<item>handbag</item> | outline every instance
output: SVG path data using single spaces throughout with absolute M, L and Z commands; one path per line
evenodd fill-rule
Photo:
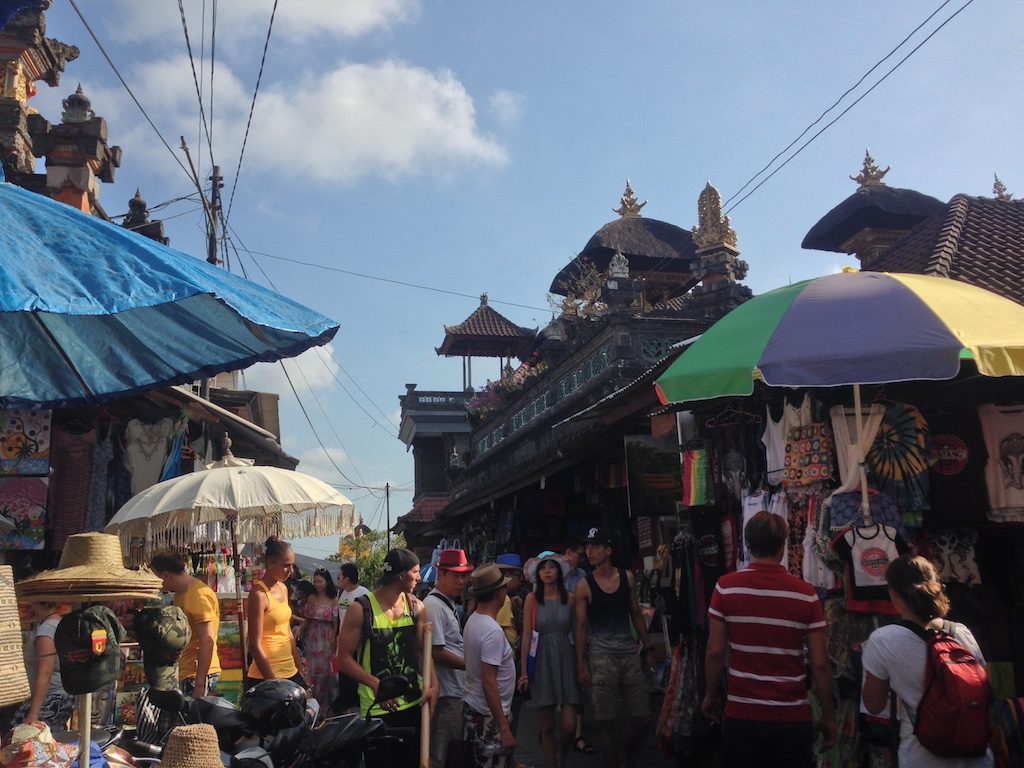
M 536 628 L 536 603 L 533 607 L 532 624 L 532 630 L 527 662 L 527 674 L 529 679 L 533 680 L 539 643 L 539 634 Z

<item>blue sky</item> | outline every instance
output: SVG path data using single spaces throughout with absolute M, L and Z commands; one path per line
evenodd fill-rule
M 567 1 L 502 3 L 411 0 L 280 0 L 230 220 L 237 242 L 255 251 L 467 294 L 466 299 L 304 266 L 265 256 L 242 256 L 250 277 L 274 286 L 342 323 L 329 355 L 311 352 L 288 369 L 332 459 L 359 485 L 393 484 L 392 518 L 410 508 L 412 458 L 393 434 L 405 382 L 433 389 L 460 388 L 460 362 L 436 357 L 445 324 L 464 320 L 486 290 L 493 306 L 521 326 L 542 326 L 550 317 L 546 295 L 550 280 L 613 214 L 628 176 L 648 216 L 688 227 L 696 223 L 696 198 L 708 179 L 728 198 L 941 4 L 937 1 L 826 3 L 800 0 L 720 3 Z M 851 192 L 867 146 L 881 166 L 892 165 L 886 182 L 947 199 L 959 192 L 990 196 L 994 171 L 1018 197 L 1024 193 L 1022 4 L 1013 0 L 975 0 L 778 174 L 730 213 L 755 293 L 851 264 L 839 254 L 803 251 L 798 244 L 814 222 Z M 172 148 L 185 136 L 205 177 L 210 164 L 178 10 L 175 0 L 78 0 L 82 12 Z M 56 90 L 42 85 L 33 103 L 50 121 L 59 122 L 60 102 L 80 82 L 125 154 L 114 185 L 104 185 L 102 201 L 109 214 L 123 213 L 137 186 L 152 205 L 195 190 L 137 110 L 66 0 L 57 0 L 48 15 L 48 34 L 82 49 Z M 218 5 L 213 103 L 213 155 L 225 175 L 225 204 L 230 193 L 273 0 L 221 0 Z M 317 444 L 278 368 L 247 371 L 247 385 L 281 392 L 284 448 L 302 459 L 300 468 L 331 482 L 344 482 Z M 196 255 L 205 253 L 201 215 L 190 201 L 162 210 L 173 245 Z M 186 18 L 209 112 L 210 1 L 193 0 L 186 1 Z M 826 118 L 830 120 L 964 3 L 950 2 Z M 383 527 L 379 496 L 348 490 L 371 526 Z M 334 540 L 304 541 L 302 549 L 318 556 L 334 550 Z

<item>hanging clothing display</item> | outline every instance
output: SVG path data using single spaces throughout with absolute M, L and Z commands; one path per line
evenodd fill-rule
M 928 440 L 928 425 L 919 410 L 911 405 L 900 403 L 891 403 L 886 406 L 883 419 L 867 457 L 867 468 L 870 485 L 893 496 L 901 510 L 917 511 L 929 508 Z
M 1016 406 L 1008 407 L 984 404 L 977 408 L 988 456 L 985 471 L 985 477 L 990 507 L 988 518 L 995 522 L 1024 522 L 1024 407 Z
M 168 446 L 175 423 L 169 418 L 164 418 L 152 424 L 147 424 L 138 419 L 133 419 L 126 424 L 125 437 L 125 466 L 131 474 L 131 493 L 135 495 L 157 483 L 160 478 L 168 452 Z
M 746 542 L 742 537 L 742 532 L 751 518 L 760 511 L 768 511 L 788 520 L 788 503 L 786 495 L 780 492 L 769 492 L 762 490 L 758 490 L 745 496 L 742 507 L 742 523 L 740 528 L 742 544 L 737 565 L 738 570 L 747 567 L 752 560 Z M 788 541 L 782 559 L 783 564 L 788 562 Z
M 778 485 L 783 479 L 785 467 L 786 441 L 790 430 L 794 428 L 809 425 L 813 422 L 810 396 L 804 395 L 800 405 L 794 406 L 783 400 L 781 417 L 776 421 L 771 418 L 771 407 L 766 405 L 766 421 L 761 440 L 766 456 L 766 480 L 771 485 Z
M 838 493 L 856 490 L 860 484 L 859 462 L 862 455 L 867 456 L 881 425 L 885 410 L 881 404 L 872 404 L 862 416 L 860 451 L 858 450 L 857 439 L 856 412 L 843 406 L 833 406 L 829 411 L 836 449 L 836 462 L 840 477 L 840 486 L 834 491 Z
M 930 436 L 929 477 L 931 492 L 931 520 L 961 524 L 966 521 L 975 523 L 983 521 L 989 506 L 985 483 L 985 469 L 987 457 L 985 443 L 977 413 L 970 412 L 927 413 Z
M 840 493 L 835 493 L 828 499 L 828 516 L 830 529 L 836 533 L 848 528 L 866 525 L 868 521 L 864 519 L 862 507 L 863 496 L 859 490 Z M 871 524 L 880 524 L 895 527 L 903 537 L 910 539 L 902 521 L 895 500 L 887 493 L 871 490 L 868 497 Z
M 114 452 L 111 431 L 108 430 L 106 437 L 97 441 L 92 450 L 91 469 L 85 531 L 102 532 L 108 520 L 108 487 L 109 471 Z
M 832 461 L 831 434 L 827 425 L 823 423 L 815 423 L 810 425 L 798 427 L 789 430 L 785 449 L 786 453 L 783 485 L 788 488 L 798 488 L 819 485 L 828 481 L 832 473 Z
M 909 550 L 909 545 L 894 527 L 881 525 L 874 525 L 869 527 L 855 528 L 846 531 L 834 541 L 833 546 L 845 563 L 844 585 L 846 592 L 846 610 L 852 612 L 898 615 L 888 596 L 885 572 L 891 561 Z
M 702 448 L 695 448 L 684 451 L 683 459 L 683 485 L 682 504 L 687 507 L 702 506 L 712 503 L 713 499 L 710 490 L 710 462 L 707 450 Z
M 92 452 L 97 432 L 93 429 L 78 433 L 56 425 L 53 430 L 53 440 L 51 449 L 52 481 L 48 504 L 53 530 L 52 547 L 58 551 L 63 549 L 67 536 L 85 531 L 91 489 Z
M 828 548 L 831 539 L 823 533 L 822 517 L 827 518 L 827 512 L 823 509 L 818 496 L 812 495 L 807 498 L 807 523 L 803 545 L 802 578 L 813 586 L 820 590 L 830 590 L 836 587 L 836 575 L 824 560 L 823 554 Z

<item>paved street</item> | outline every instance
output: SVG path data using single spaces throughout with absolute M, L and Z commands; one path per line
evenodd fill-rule
M 544 768 L 545 762 L 538 736 L 539 732 L 537 710 L 527 702 L 520 712 L 520 724 L 517 737 L 516 763 L 534 768 Z M 569 750 L 566 768 L 602 768 L 605 764 L 601 752 L 600 737 L 597 723 L 592 718 L 585 716 L 584 733 L 586 740 L 598 750 L 593 754 L 582 754 Z M 652 721 L 651 734 L 645 743 L 635 765 L 645 768 L 667 768 L 678 764 L 674 758 L 662 754 L 653 733 L 654 726 Z M 714 768 L 720 764 L 712 759 L 700 762 L 688 762 L 687 765 L 696 768 Z M 656 720 L 661 705 L 662 697 L 656 694 L 652 699 L 653 720 Z

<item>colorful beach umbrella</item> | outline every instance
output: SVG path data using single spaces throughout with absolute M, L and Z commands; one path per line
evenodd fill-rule
M 796 283 L 757 296 L 726 315 L 694 342 L 656 381 L 657 393 L 664 404 L 752 394 L 756 379 L 770 386 L 815 387 L 952 379 L 958 374 L 962 359 L 973 359 L 979 372 L 988 376 L 1024 375 L 1024 306 L 981 288 L 947 278 L 921 275 L 848 271 Z
M 857 445 L 862 447 L 861 385 L 906 381 L 947 380 L 956 377 L 963 359 L 972 359 L 983 376 L 1024 376 L 1024 306 L 976 286 L 942 277 L 907 274 L 846 271 L 782 287 L 751 299 L 719 320 L 673 362 L 654 384 L 663 404 L 698 401 L 720 397 L 752 395 L 755 381 L 779 387 L 819 387 L 852 386 L 856 416 Z M 862 508 L 867 522 L 870 518 L 864 455 L 860 457 Z

